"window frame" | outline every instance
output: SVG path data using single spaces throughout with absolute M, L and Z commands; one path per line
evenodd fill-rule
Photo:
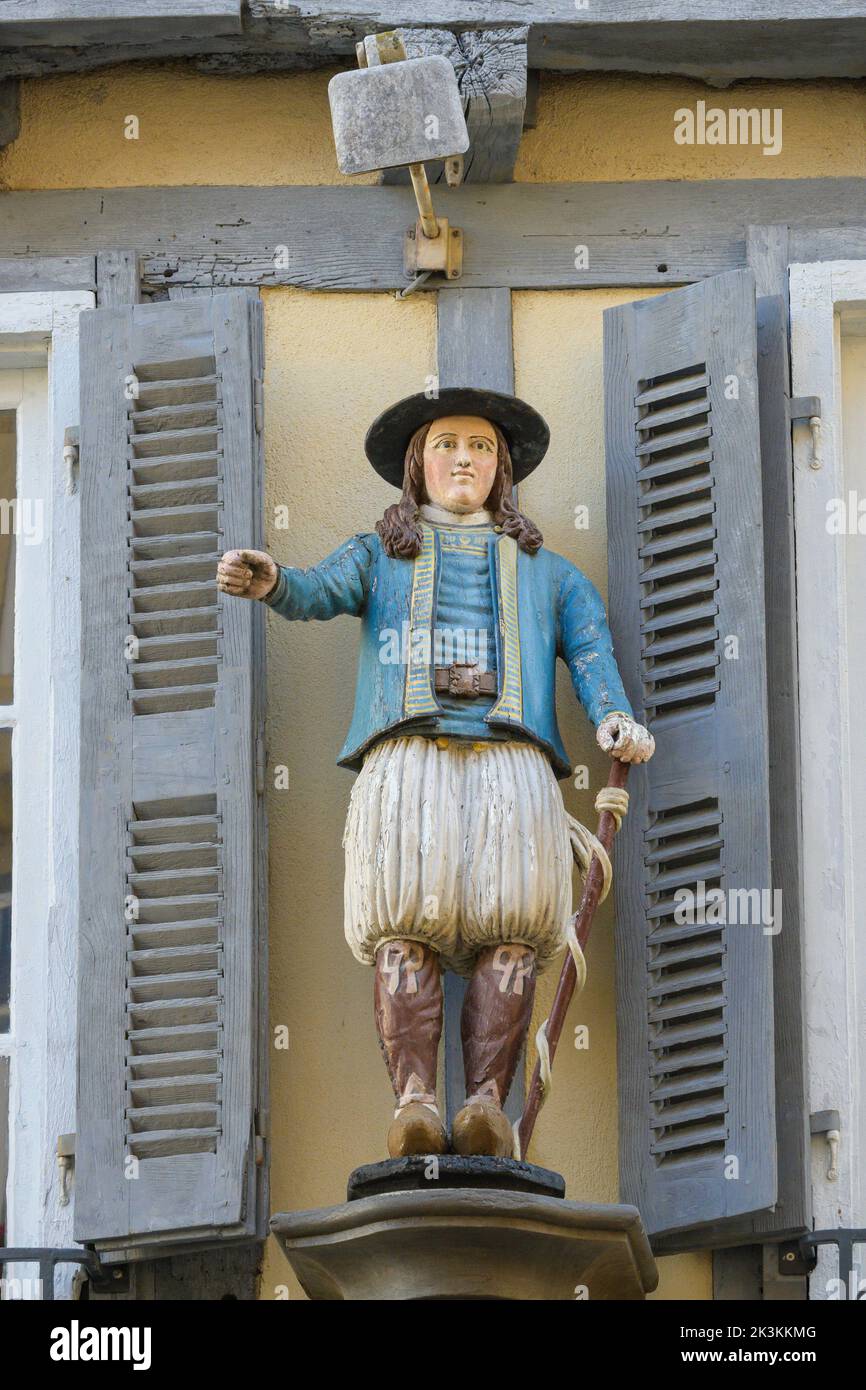
M 790 271 L 792 394 L 820 397 L 820 467 L 813 467 L 813 440 L 805 421 L 794 424 L 794 484 L 798 585 L 799 681 L 804 862 L 805 990 L 810 1111 L 839 1110 L 842 1124 L 835 1181 L 827 1178 L 829 1152 L 825 1136 L 815 1136 L 812 1146 L 812 1185 L 815 1228 L 856 1227 L 866 1225 L 866 1162 L 858 1149 L 866 1118 L 862 1086 L 866 1047 L 858 1026 L 857 936 L 862 956 L 866 941 L 855 898 L 851 872 L 855 850 L 851 812 L 852 770 L 848 753 L 848 605 L 845 538 L 828 533 L 827 503 L 848 496 L 842 431 L 843 407 L 840 343 L 843 316 L 863 321 L 866 308 L 866 260 L 791 264 Z M 811 1285 L 815 1297 L 827 1297 L 827 1282 L 838 1275 L 835 1253 L 821 1250 Z
M 14 704 L 0 708 L 0 728 L 13 728 L 13 905 L 10 1033 L 0 1035 L 0 1055 L 9 1056 L 9 1157 L 6 1240 L 11 1246 L 72 1246 L 72 1202 L 63 1203 L 56 1155 L 58 1137 L 75 1129 L 76 1077 L 75 1033 L 78 905 L 79 629 L 79 505 L 63 459 L 64 429 L 78 422 L 78 318 L 82 310 L 94 307 L 95 295 L 84 290 L 0 295 L 0 401 L 13 400 L 17 389 L 18 496 L 43 497 L 43 543 L 16 546 Z M 54 1284 L 57 1296 L 68 1296 L 73 1272 L 62 1267 Z M 37 1267 L 16 1266 L 9 1277 L 22 1280 L 37 1277 Z

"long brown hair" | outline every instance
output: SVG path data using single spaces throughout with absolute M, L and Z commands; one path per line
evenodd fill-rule
M 393 558 L 413 559 L 421 552 L 422 536 L 419 523 L 420 507 L 427 499 L 424 481 L 423 456 L 426 441 L 432 422 L 421 426 L 412 436 L 405 455 L 403 486 L 400 500 L 388 507 L 376 528 L 386 554 Z M 497 472 L 485 506 L 503 533 L 513 537 L 522 550 L 529 554 L 537 552 L 543 544 L 543 538 L 537 527 L 518 509 L 513 500 L 513 480 L 511 458 L 505 438 L 499 428 L 491 422 L 497 442 Z

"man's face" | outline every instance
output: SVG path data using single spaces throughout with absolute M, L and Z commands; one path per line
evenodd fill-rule
M 448 416 L 432 421 L 426 440 L 423 455 L 425 488 L 429 501 L 455 513 L 471 513 L 484 507 L 496 477 L 498 447 L 493 426 L 483 418 L 471 416 Z

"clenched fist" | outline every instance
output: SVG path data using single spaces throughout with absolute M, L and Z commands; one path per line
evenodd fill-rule
M 247 549 L 234 549 L 224 553 L 217 565 L 217 583 L 220 590 L 234 596 L 255 599 L 265 598 L 275 586 L 279 578 L 279 567 L 268 553 Z
M 597 741 L 601 749 L 622 762 L 629 763 L 641 763 L 649 761 L 655 750 L 655 742 L 653 737 L 645 727 L 621 713 L 615 712 L 606 716 L 598 726 L 596 734 Z

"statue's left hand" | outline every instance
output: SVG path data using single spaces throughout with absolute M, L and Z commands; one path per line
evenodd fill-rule
M 614 712 L 606 716 L 598 726 L 596 736 L 600 748 L 620 761 L 628 763 L 641 763 L 649 761 L 655 750 L 655 742 L 653 737 L 645 727 L 624 714 Z

